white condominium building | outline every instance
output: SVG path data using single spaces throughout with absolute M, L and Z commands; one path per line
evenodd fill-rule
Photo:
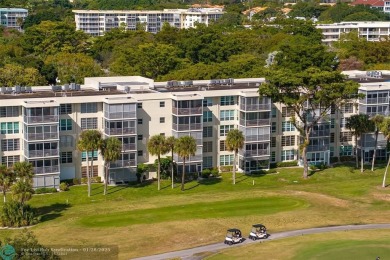
M 322 30 L 323 38 L 323 43 L 329 44 L 340 39 L 341 35 L 352 32 L 353 31 L 357 32 L 359 37 L 364 37 L 368 41 L 378 41 L 382 38 L 390 36 L 390 22 L 372 22 L 366 21 L 368 22 L 345 22 L 330 24 L 320 24 L 316 25 L 317 28 Z
M 20 31 L 22 30 L 21 26 L 24 20 L 28 15 L 28 11 L 27 9 L 15 8 L 0 8 L 0 25 L 9 28 L 15 29 Z
M 76 29 L 94 36 L 102 36 L 106 32 L 114 28 L 118 28 L 122 26 L 125 30 L 135 30 L 141 28 L 148 32 L 156 33 L 160 31 L 164 23 L 168 23 L 173 27 L 184 29 L 195 27 L 197 22 L 208 25 L 217 20 L 224 14 L 223 9 L 219 8 L 191 8 L 189 9 L 175 9 L 153 10 L 144 11 L 138 10 L 125 10 L 121 11 L 117 10 L 72 10 L 75 14 Z
M 233 128 L 241 129 L 245 137 L 244 147 L 239 153 L 238 167 L 240 171 L 249 172 L 269 168 L 272 163 L 300 160 L 299 147 L 301 141 L 298 132 L 291 122 L 291 117 L 294 113 L 281 104 L 273 103 L 268 97 L 258 97 L 258 86 L 264 82 L 264 78 L 212 80 L 156 82 L 147 78 L 135 76 L 127 77 L 108 77 L 86 78 L 83 86 L 73 84 L 60 86 L 28 87 L 0 87 L 0 155 L 2 164 L 10 166 L 19 161 L 27 161 L 33 164 L 35 174 L 34 179 L 34 187 L 58 187 L 60 180 L 85 177 L 87 169 L 87 157 L 94 162 L 94 175 L 103 177 L 103 159 L 98 151 L 86 153 L 77 150 L 77 144 L 81 131 L 88 129 L 98 129 L 105 137 L 116 137 L 122 142 L 121 158 L 110 164 L 109 182 L 113 184 L 136 180 L 136 168 L 139 163 L 153 164 L 156 158 L 147 152 L 147 143 L 150 137 L 157 134 L 178 137 L 191 135 L 195 138 L 198 148 L 195 155 L 186 160 L 187 172 L 200 172 L 206 168 L 215 168 L 222 169 L 233 165 L 234 154 L 226 149 L 226 135 Z M 334 107 L 325 118 L 313 130 L 308 148 L 308 160 L 312 163 L 323 163 L 328 164 L 338 156 L 353 156 L 353 136 L 345 127 L 346 118 L 359 112 L 372 115 L 378 113 L 388 115 L 389 109 L 390 82 L 378 82 L 385 80 L 359 75 L 354 77 L 364 80 L 359 90 L 366 95 L 364 99 L 345 104 L 339 108 Z M 366 163 L 372 159 L 374 135 L 368 133 L 362 140 Z M 378 153 L 380 160 L 386 158 L 386 148 L 381 135 Z M 181 173 L 183 160 L 175 155 L 174 160 L 178 166 L 178 174 Z

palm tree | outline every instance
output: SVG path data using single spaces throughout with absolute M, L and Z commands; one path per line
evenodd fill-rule
M 171 136 L 166 139 L 166 143 L 169 150 L 170 152 L 171 150 L 171 173 L 172 189 L 174 188 L 174 163 L 173 158 L 175 146 L 175 144 L 177 140 L 174 136 Z
M 103 140 L 102 142 L 101 149 L 101 153 L 103 157 L 105 165 L 104 187 L 104 195 L 106 195 L 107 191 L 107 186 L 109 177 L 110 163 L 115 161 L 119 159 L 121 157 L 122 145 L 121 141 L 118 138 L 114 137 L 110 137 L 108 138 Z
M 87 170 L 88 193 L 88 197 L 90 197 L 91 191 L 91 176 L 93 176 L 93 155 L 94 151 L 98 150 L 101 146 L 102 141 L 102 137 L 101 133 L 97 130 L 86 130 L 81 132 L 77 147 L 78 147 L 78 150 L 86 152 Z M 90 174 L 89 167 L 89 153 L 93 154 L 92 155 L 91 166 L 92 170 Z
M 377 146 L 379 131 L 380 127 L 384 120 L 384 116 L 379 114 L 378 114 L 371 118 L 371 120 L 375 127 L 375 139 L 374 150 L 372 164 L 371 171 L 374 171 L 375 162 L 376 156 Z
M 358 152 L 357 154 L 358 146 L 357 139 L 360 138 L 361 144 L 361 172 L 365 171 L 363 166 L 364 161 L 364 157 L 363 142 L 362 138 L 361 138 L 363 134 L 373 131 L 373 124 L 371 120 L 370 122 L 369 116 L 365 114 L 357 114 L 359 115 L 354 115 L 348 118 L 347 117 L 346 128 L 351 131 L 355 138 L 355 144 L 356 164 L 356 168 L 358 168 L 359 167 L 358 162 Z
M 159 135 L 155 135 L 150 138 L 147 144 L 147 149 L 149 153 L 149 154 L 157 156 L 158 162 L 157 176 L 158 182 L 158 190 L 160 190 L 160 181 L 161 161 L 161 156 L 169 151 L 166 143 L 166 139 L 165 136 L 161 135 L 157 134 Z
M 380 133 L 381 131 L 386 138 L 388 143 L 389 143 L 390 139 L 390 118 L 388 117 L 386 117 L 382 123 L 380 127 Z M 390 163 L 390 157 L 389 157 L 387 165 L 385 171 L 383 179 L 382 186 L 384 189 L 386 186 L 386 178 L 388 170 Z
M 30 163 L 25 161 L 23 162 L 18 162 L 14 163 L 13 168 L 13 170 L 17 178 L 18 177 L 21 181 L 26 182 L 31 182 L 32 178 L 34 174 L 33 165 Z
M 233 174 L 233 184 L 237 183 L 236 182 L 236 171 L 237 157 L 238 151 L 242 149 L 244 145 L 244 137 L 242 131 L 241 131 L 237 129 L 233 129 L 228 132 L 226 140 L 226 146 L 228 151 L 234 152 Z
M 20 180 L 19 180 L 11 187 L 13 199 L 16 201 L 20 202 L 24 206 L 26 202 L 31 199 L 32 195 L 34 194 L 34 190 L 31 182 L 27 182 Z
M 12 185 L 16 179 L 14 172 L 9 168 L 5 165 L 0 165 L 0 187 L 1 187 L 4 199 L 4 204 L 6 201 L 6 193 L 7 191 Z
M 185 164 L 186 158 L 189 158 L 189 156 L 194 156 L 196 152 L 197 148 L 196 141 L 192 136 L 183 136 L 176 140 L 175 150 L 178 156 L 183 158 L 183 168 L 182 177 L 181 190 L 184 191 L 185 173 Z

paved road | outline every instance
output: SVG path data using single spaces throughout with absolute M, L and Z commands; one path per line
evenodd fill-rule
M 195 255 L 201 253 L 210 252 L 214 253 L 227 248 L 232 247 L 236 247 L 244 245 L 265 242 L 271 240 L 275 240 L 284 238 L 304 235 L 321 233 L 339 231 L 357 230 L 376 229 L 390 229 L 390 224 L 369 224 L 367 225 L 354 225 L 338 226 L 306 229 L 290 231 L 276 233 L 272 233 L 270 237 L 266 239 L 254 241 L 248 239 L 243 243 L 230 246 L 226 245 L 222 242 L 194 248 L 166 253 L 162 254 L 149 256 L 140 258 L 136 258 L 136 260 L 155 260 L 160 259 L 181 258 L 187 260 L 195 260 L 203 258 Z

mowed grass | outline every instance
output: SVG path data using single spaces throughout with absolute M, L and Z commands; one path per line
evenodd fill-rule
M 238 174 L 237 185 L 232 185 L 231 174 L 223 174 L 221 178 L 199 182 L 193 181 L 186 184 L 186 190 L 182 193 L 178 184 L 172 190 L 169 181 L 162 181 L 162 191 L 157 191 L 157 183 L 145 183 L 141 185 L 109 187 L 108 196 L 102 196 L 103 186 L 95 183 L 92 188 L 92 196 L 87 198 L 87 186 L 72 186 L 68 192 L 44 195 L 35 195 L 29 203 L 39 212 L 43 221 L 32 228 L 40 243 L 49 246 L 93 245 L 98 246 L 113 245 L 118 246 L 120 259 L 125 259 L 193 247 L 222 241 L 227 228 L 238 227 L 246 234 L 253 223 L 264 223 L 271 232 L 332 225 L 378 223 L 390 222 L 390 188 L 380 188 L 384 169 L 379 169 L 374 172 L 366 170 L 363 174 L 348 167 L 337 167 L 313 173 L 308 180 L 302 179 L 302 168 L 279 169 L 277 174 L 250 176 Z M 16 234 L 16 230 L 0 230 L 0 237 Z
M 382 259 L 387 259 L 390 255 L 390 238 L 389 234 L 390 230 L 367 230 L 363 231 L 334 232 L 322 234 L 308 235 L 254 244 L 238 248 L 231 248 L 205 258 L 208 260 L 237 259 L 259 259 L 266 254 L 267 259 L 316 260 L 342 260 L 346 259 L 361 260 L 374 260 L 378 255 Z

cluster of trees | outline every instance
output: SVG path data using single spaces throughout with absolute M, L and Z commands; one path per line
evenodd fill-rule
M 3 226 L 14 227 L 26 226 L 37 223 L 38 221 L 33 210 L 27 203 L 31 198 L 34 193 L 32 179 L 34 173 L 32 164 L 27 162 L 17 162 L 11 168 L 4 165 L 0 165 L 0 188 L 2 191 L 4 199 L 4 203 L 1 214 L 1 221 Z M 6 199 L 7 191 L 11 190 L 12 197 L 8 202 Z

